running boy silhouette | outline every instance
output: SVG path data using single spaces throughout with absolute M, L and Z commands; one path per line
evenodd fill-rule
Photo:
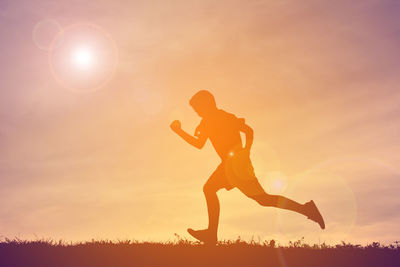
M 194 95 L 190 100 L 190 104 L 196 112 L 202 119 L 193 136 L 182 130 L 180 121 L 176 120 L 171 123 L 170 128 L 187 142 L 197 148 L 201 149 L 209 138 L 212 144 L 222 161 L 203 187 L 207 205 L 209 221 L 208 228 L 203 230 L 194 230 L 189 227 L 188 231 L 193 237 L 204 243 L 213 244 L 217 243 L 217 233 L 220 209 L 217 191 L 223 188 L 230 190 L 236 187 L 248 197 L 257 201 L 260 205 L 270 207 L 276 207 L 297 212 L 306 216 L 310 219 L 318 223 L 323 230 L 325 227 L 324 221 L 314 202 L 312 200 L 304 204 L 300 204 L 283 196 L 267 194 L 259 183 L 255 175 L 249 155 L 253 140 L 253 129 L 246 124 L 244 118 L 238 118 L 234 115 L 217 108 L 214 97 L 209 91 L 201 90 Z M 240 132 L 246 133 L 246 142 L 244 148 L 241 141 Z

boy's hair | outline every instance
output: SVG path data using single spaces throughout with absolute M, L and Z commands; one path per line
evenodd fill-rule
M 215 99 L 211 92 L 210 92 L 206 90 L 200 90 L 194 95 L 192 97 L 189 102 L 190 105 L 193 106 L 201 106 L 209 108 L 216 108 L 216 104 Z

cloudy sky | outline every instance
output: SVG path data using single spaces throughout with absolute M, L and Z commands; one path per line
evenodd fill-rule
M 315 224 L 298 214 L 259 206 L 236 190 L 219 192 L 221 204 L 220 238 L 275 239 L 282 243 L 304 237 L 309 243 L 346 241 L 363 244 L 374 241 L 389 243 L 400 239 L 400 166 L 400 118 L 400 62 L 400 3 L 394 0 L 324 1 L 319 0 L 239 1 L 178 0 L 174 1 L 44 1 L 0 0 L 0 196 L 0 238 L 48 238 L 73 240 L 129 238 L 143 240 L 162 241 L 174 239 L 174 232 L 187 238 L 186 227 L 203 228 L 208 224 L 202 186 L 220 161 L 209 143 L 201 152 L 186 144 L 170 131 L 169 122 L 179 118 L 185 130 L 192 132 L 200 120 L 188 105 L 188 100 L 198 89 L 208 89 L 214 93 L 219 107 L 246 119 L 256 132 L 252 155 L 257 176 L 268 192 L 282 194 L 303 203 L 313 198 L 325 217 L 327 228 L 323 231 Z

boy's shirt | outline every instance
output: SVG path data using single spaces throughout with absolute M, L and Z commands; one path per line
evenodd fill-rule
M 242 143 L 240 133 L 240 128 L 246 121 L 242 118 L 238 118 L 234 115 L 223 110 L 219 109 L 212 117 L 208 118 L 203 118 L 200 123 L 197 127 L 194 135 L 198 137 L 205 136 L 210 139 L 211 142 L 217 153 L 223 161 L 228 157 L 229 153 L 242 148 Z

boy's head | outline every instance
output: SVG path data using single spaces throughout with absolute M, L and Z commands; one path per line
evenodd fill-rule
M 208 115 L 213 113 L 217 108 L 214 96 L 208 91 L 206 90 L 201 90 L 195 94 L 190 100 L 189 102 L 190 104 L 200 117 L 205 117 Z

